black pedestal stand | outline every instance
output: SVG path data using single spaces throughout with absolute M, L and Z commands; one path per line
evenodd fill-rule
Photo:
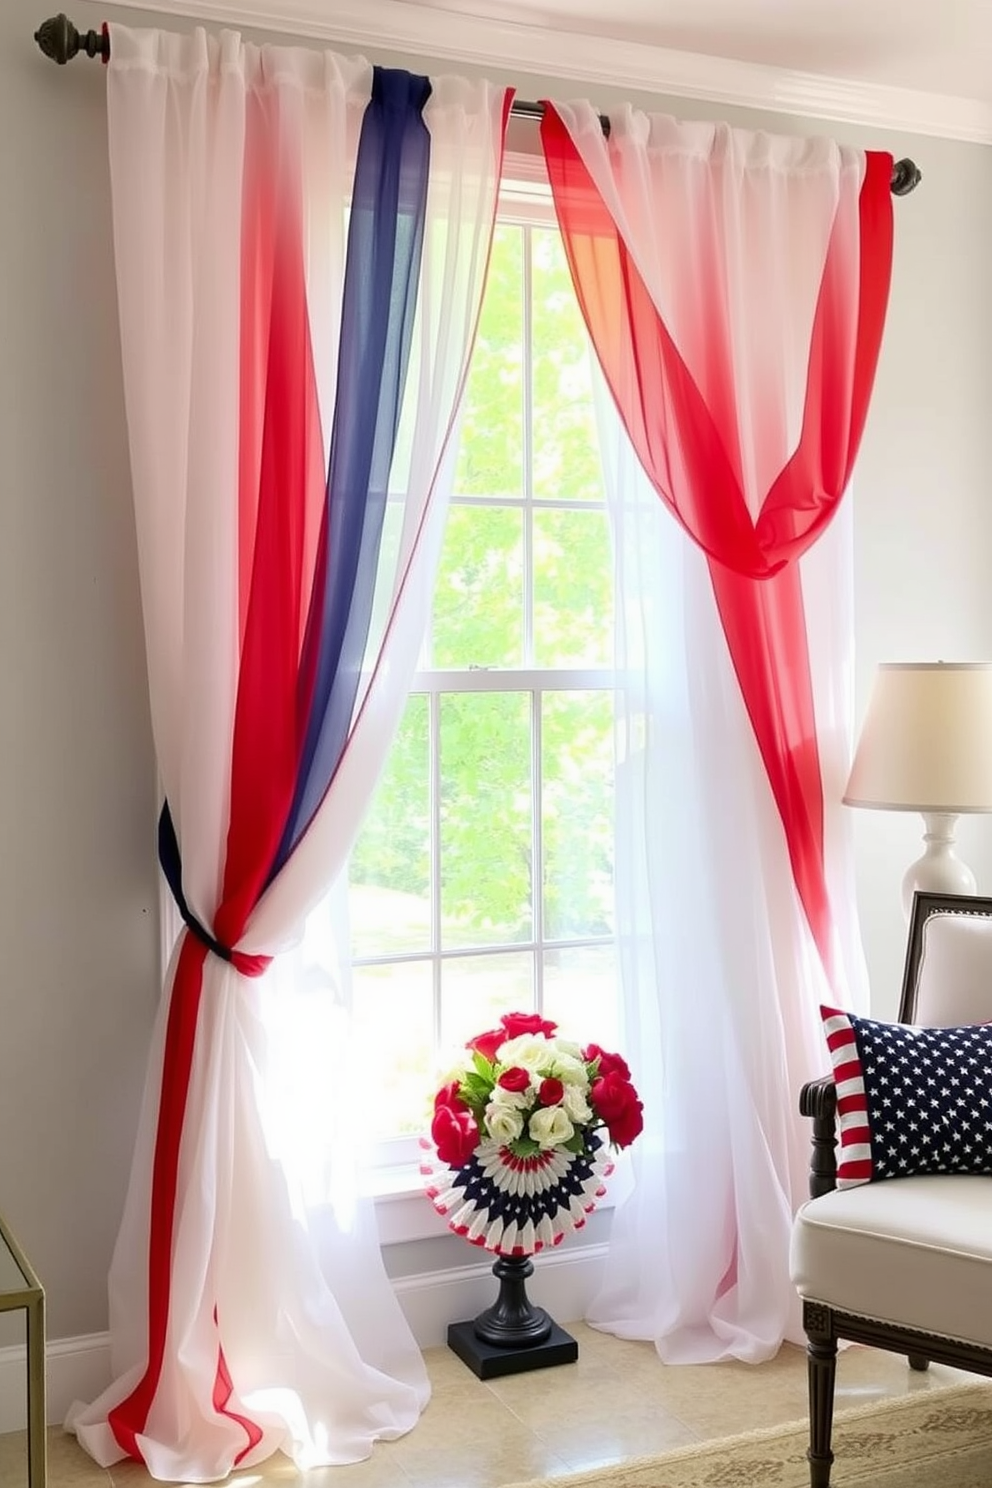
M 497 1301 L 473 1320 L 451 1324 L 448 1329 L 448 1345 L 481 1380 L 576 1361 L 579 1347 L 575 1340 L 555 1323 L 545 1311 L 531 1304 L 526 1293 L 526 1279 L 534 1273 L 530 1258 L 499 1256 L 491 1269 L 501 1284 Z

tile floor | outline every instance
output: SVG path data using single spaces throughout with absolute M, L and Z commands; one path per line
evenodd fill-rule
M 446 1348 L 431 1349 L 426 1354 L 434 1397 L 416 1430 L 397 1442 L 378 1444 L 369 1462 L 300 1474 L 283 1456 L 229 1478 L 229 1488 L 476 1488 L 491 1488 L 537 1476 L 554 1477 L 605 1463 L 805 1417 L 806 1407 L 805 1353 L 786 1344 L 775 1359 L 761 1365 L 663 1366 L 650 1344 L 617 1340 L 578 1323 L 566 1325 L 579 1344 L 579 1362 L 482 1383 Z M 926 1375 L 910 1371 L 903 1358 L 854 1346 L 842 1352 L 838 1368 L 837 1409 L 971 1378 L 963 1372 L 934 1365 Z M 152 1488 L 152 1479 L 131 1462 L 101 1470 L 60 1430 L 51 1430 L 49 1444 L 49 1488 Z M 26 1483 L 23 1434 L 0 1435 L 0 1486 L 17 1488 Z

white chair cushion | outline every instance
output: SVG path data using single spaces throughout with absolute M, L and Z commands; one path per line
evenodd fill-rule
M 831 1192 L 805 1204 L 797 1214 L 792 1233 L 790 1270 L 800 1295 L 843 1311 L 992 1348 L 992 1177 L 942 1174 L 896 1179 Z

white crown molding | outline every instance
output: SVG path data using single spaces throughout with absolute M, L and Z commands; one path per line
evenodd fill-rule
M 496 73 L 506 71 L 637 90 L 980 143 L 992 143 L 992 104 L 978 100 L 850 80 L 638 44 L 559 29 L 471 15 L 404 0 L 336 0 L 332 9 L 325 0 L 175 0 L 169 10 L 185 17 L 237 29 L 250 27 L 325 40 L 361 49 L 377 48 L 483 66 Z M 117 0 L 123 9 L 163 11 L 163 0 Z

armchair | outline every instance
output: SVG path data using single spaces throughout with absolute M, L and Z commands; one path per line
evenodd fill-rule
M 876 1165 L 870 1178 L 838 1178 L 838 1093 L 832 1076 L 803 1086 L 799 1110 L 813 1120 L 809 1200 L 797 1213 L 791 1243 L 791 1274 L 802 1300 L 808 1356 L 811 1488 L 829 1488 L 832 1461 L 831 1438 L 838 1340 L 842 1338 L 906 1354 L 911 1368 L 925 1370 L 931 1360 L 992 1376 L 992 1162 L 980 1154 L 960 1161 L 978 1170 L 934 1172 L 882 1178 Z M 916 892 L 912 910 L 898 1022 L 937 1030 L 992 1022 L 992 898 Z M 918 1152 L 919 1129 L 927 1130 L 926 1140 L 935 1144 L 948 1117 L 935 1115 L 928 1131 L 916 1108 L 886 1112 L 893 1138 Z M 992 1105 L 980 1091 L 966 1098 L 980 1107 L 983 1129 L 992 1133 Z M 978 1036 L 992 1048 L 992 1028 Z M 842 1163 L 854 1149 L 841 1147 Z

